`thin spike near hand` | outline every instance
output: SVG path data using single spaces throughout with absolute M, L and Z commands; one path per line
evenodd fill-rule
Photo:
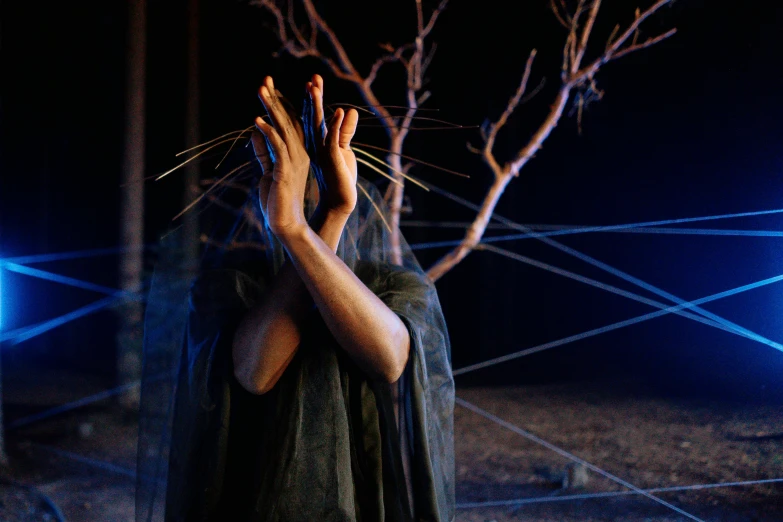
M 319 187 L 321 191 L 321 197 L 329 211 L 350 214 L 355 207 L 357 199 L 357 159 L 351 147 L 351 141 L 356 131 L 359 113 L 353 109 L 346 111 L 337 107 L 327 127 L 324 115 L 323 92 L 323 78 L 316 74 L 306 86 L 307 95 L 305 105 L 305 128 L 306 138 L 316 174 L 319 178 Z

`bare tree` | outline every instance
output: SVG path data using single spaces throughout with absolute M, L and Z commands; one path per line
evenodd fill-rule
M 146 0 L 128 0 L 128 28 L 126 84 L 126 118 L 121 201 L 121 244 L 127 249 L 120 259 L 120 285 L 122 290 L 129 293 L 137 293 L 141 289 L 143 273 L 144 188 L 145 122 L 146 7 Z M 141 375 L 141 352 L 143 311 L 141 303 L 135 300 L 127 300 L 118 313 L 120 323 L 117 336 L 117 363 L 118 385 L 127 384 L 138 380 Z M 139 402 L 139 388 L 133 388 L 130 392 L 120 396 L 120 404 L 129 409 L 137 409 Z
M 595 76 L 605 64 L 635 51 L 649 47 L 673 35 L 677 30 L 673 29 L 639 42 L 639 28 L 643 22 L 673 0 L 658 0 L 645 10 L 636 9 L 634 20 L 624 29 L 617 25 L 599 56 L 586 63 L 585 56 L 601 6 L 601 0 L 578 0 L 570 4 L 565 0 L 550 0 L 553 13 L 558 21 L 568 31 L 563 49 L 559 88 L 548 113 L 528 142 L 520 146 L 512 160 L 502 163 L 496 159 L 495 143 L 497 137 L 526 94 L 536 54 L 535 48 L 529 54 L 519 87 L 498 119 L 482 128 L 483 147 L 470 149 L 482 157 L 494 177 L 477 214 L 461 242 L 426 272 L 433 281 L 440 278 L 478 247 L 497 204 L 506 187 L 541 147 L 561 119 L 570 100 L 574 100 L 580 123 L 583 108 L 590 99 L 600 99 L 602 92 L 596 87 Z M 267 10 L 275 20 L 274 29 L 284 51 L 297 58 L 314 57 L 325 63 L 336 77 L 353 83 L 385 127 L 389 140 L 388 164 L 395 182 L 390 185 L 389 202 L 394 224 L 399 225 L 403 199 L 403 167 L 401 162 L 404 140 L 420 106 L 431 94 L 423 89 L 424 75 L 434 53 L 435 45 L 425 43 L 448 0 L 443 0 L 429 16 L 425 16 L 421 0 L 414 0 L 417 17 L 416 35 L 413 42 L 395 48 L 387 44 L 381 46 L 385 52 L 374 63 L 366 75 L 360 74 L 337 36 L 316 10 L 311 0 L 299 0 L 307 17 L 307 25 L 303 28 L 296 21 L 295 0 L 286 0 L 285 9 L 275 0 L 252 0 L 251 3 Z M 407 111 L 403 117 L 393 117 L 379 101 L 373 89 L 373 84 L 382 66 L 392 62 L 401 62 L 407 75 Z M 322 51 L 317 44 L 318 36 L 325 36 L 330 45 L 332 54 Z M 395 240 L 399 260 L 399 236 Z
M 421 0 L 415 0 L 417 19 L 416 35 L 414 41 L 396 48 L 387 43 L 380 46 L 386 52 L 375 61 L 366 75 L 362 75 L 356 68 L 339 38 L 317 11 L 311 0 L 300 0 L 308 19 L 308 29 L 303 32 L 297 24 L 293 0 L 288 0 L 285 13 L 275 0 L 252 0 L 251 4 L 257 5 L 267 10 L 274 16 L 276 33 L 285 51 L 298 58 L 315 57 L 324 62 L 336 77 L 353 83 L 370 108 L 380 120 L 386 131 L 389 141 L 388 163 L 391 171 L 389 175 L 393 181 L 390 185 L 386 197 L 392 216 L 392 244 L 394 260 L 401 263 L 399 224 L 403 201 L 404 185 L 402 158 L 403 145 L 420 105 L 431 95 L 423 89 L 423 78 L 434 54 L 435 46 L 425 46 L 425 41 L 430 34 L 440 14 L 449 0 L 441 0 L 439 6 L 426 17 Z M 403 65 L 407 77 L 406 88 L 406 99 L 407 109 L 403 116 L 393 116 L 376 95 L 373 85 L 382 66 L 396 61 Z M 317 42 L 319 35 L 325 36 L 336 58 L 323 53 L 318 47 Z M 357 158 L 361 163 L 366 160 Z
M 185 140 L 186 150 L 199 145 L 200 135 L 200 40 L 200 0 L 188 0 L 187 11 L 187 55 L 185 125 Z M 183 257 L 185 261 L 185 265 L 191 269 L 197 266 L 199 244 L 200 246 L 198 215 L 193 212 L 183 214 Z M 202 192 L 199 187 L 200 167 L 199 162 L 189 162 L 184 168 L 184 181 L 183 204 L 187 205 Z

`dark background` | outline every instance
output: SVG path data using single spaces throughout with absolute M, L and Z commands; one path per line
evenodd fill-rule
M 677 1 L 644 26 L 643 37 L 677 26 L 674 38 L 606 66 L 597 79 L 606 96 L 586 111 L 580 135 L 574 118 L 564 119 L 534 159 L 509 186 L 496 212 L 520 223 L 603 225 L 780 208 L 783 201 L 782 56 L 783 7 L 763 0 L 735 2 Z M 0 176 L 0 257 L 114 246 L 118 244 L 120 177 L 123 138 L 126 10 L 124 2 L 3 1 L 0 5 L 2 165 Z M 783 400 L 783 354 L 769 347 L 674 316 L 667 316 L 458 378 L 458 384 L 532 383 L 632 376 L 668 392 L 760 400 Z M 512 10 L 510 2 L 452 0 L 432 36 L 440 45 L 429 74 L 430 107 L 441 109 L 436 117 L 470 126 L 498 117 L 517 85 L 530 48 L 539 49 L 530 85 L 547 80 L 540 94 L 520 108 L 498 139 L 498 159 L 510 158 L 543 119 L 558 83 L 559 58 L 565 33 L 542 0 Z M 650 308 L 487 252 L 475 252 L 437 284 L 451 335 L 455 368 L 649 312 Z M 264 75 L 271 74 L 282 91 L 296 101 L 312 71 L 325 75 L 327 101 L 363 104 L 353 87 L 333 78 L 318 61 L 271 57 L 279 46 L 268 29 L 266 13 L 243 2 L 204 0 L 201 6 L 201 131 L 204 140 L 249 125 L 262 108 L 254 94 Z M 558 240 L 685 299 L 694 299 L 782 273 L 782 238 L 762 238 L 628 234 L 583 234 Z M 186 33 L 185 1 L 151 2 L 148 15 L 147 172 L 154 175 L 176 165 L 174 154 L 184 148 Z M 39 364 L 109 375 L 113 370 L 113 315 L 107 311 L 79 320 L 7 350 L 5 356 Z M 416 17 L 413 2 L 351 2 L 318 2 L 319 7 L 364 73 L 380 51 L 378 42 L 404 43 L 411 38 Z M 412 132 L 406 143 L 407 153 L 472 175 L 470 181 L 418 166 L 412 173 L 479 204 L 492 174 L 465 147 L 466 141 L 479 142 L 476 129 Z M 96 295 L 33 278 L 2 273 L 2 330 L 51 318 L 93 301 Z M 777 284 L 709 304 L 704 307 L 772 339 L 783 340 L 783 289 Z M 147 240 L 153 243 L 181 207 L 181 183 L 175 178 L 147 185 Z M 531 239 L 500 246 L 636 292 L 630 285 Z M 36 265 L 36 267 L 116 287 L 116 256 Z M 473 214 L 438 196 L 409 187 L 414 213 L 407 219 L 467 221 Z M 634 5 L 607 0 L 594 35 L 592 51 L 601 50 L 614 22 L 629 23 Z M 699 227 L 781 230 L 783 217 L 777 215 L 692 224 Z M 401 68 L 391 64 L 375 83 L 382 102 L 402 104 Z M 459 238 L 458 230 L 404 229 L 410 243 Z M 360 129 L 362 141 L 386 145 L 379 129 Z M 423 267 L 431 265 L 445 251 L 429 249 L 418 254 Z

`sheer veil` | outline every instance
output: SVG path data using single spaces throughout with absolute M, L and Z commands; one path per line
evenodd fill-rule
M 235 271 L 251 283 L 271 279 L 285 261 L 285 250 L 265 224 L 259 209 L 256 186 L 261 173 L 253 158 L 241 157 L 236 163 L 247 162 L 223 183 L 211 185 L 206 198 L 191 211 L 198 214 L 199 237 L 198 256 L 188 258 L 189 248 L 183 227 L 166 234 L 159 242 L 158 256 L 146 307 L 137 468 L 136 522 L 167 520 L 166 503 L 172 445 L 182 443 L 173 433 L 187 408 L 203 408 L 206 413 L 221 401 L 215 390 L 207 386 L 199 387 L 197 404 L 177 402 L 178 390 L 194 378 L 192 355 L 188 356 L 188 321 L 194 307 L 192 289 L 199 276 L 211 271 Z M 386 270 L 392 265 L 391 220 L 380 192 L 374 184 L 360 177 L 358 181 L 358 202 L 342 234 L 337 254 L 370 288 L 383 287 L 399 273 L 414 279 L 421 288 L 413 302 L 390 294 L 386 297 L 405 319 L 412 336 L 412 365 L 411 402 L 404 413 L 410 419 L 409 434 L 414 460 L 415 485 L 433 490 L 428 501 L 415 505 L 423 520 L 452 520 L 454 515 L 453 422 L 454 391 L 450 362 L 450 346 L 436 292 L 419 265 L 408 244 L 402 239 L 402 265 Z M 311 169 L 308 185 L 306 206 L 308 217 L 313 214 L 318 195 L 316 173 Z M 239 148 L 230 160 L 244 154 L 252 156 L 248 149 Z

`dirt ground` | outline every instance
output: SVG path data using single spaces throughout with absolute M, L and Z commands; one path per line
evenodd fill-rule
M 664 398 L 629 385 L 571 384 L 563 386 L 500 388 L 479 388 L 458 390 L 459 397 L 539 437 L 642 489 L 783 478 L 783 406 L 758 405 Z M 590 470 L 585 488 L 560 492 L 560 479 L 569 460 L 459 405 L 455 414 L 458 503 L 525 498 L 555 498 L 575 494 L 619 491 L 626 489 Z M 459 509 L 458 519 L 465 521 L 511 520 L 534 521 L 677 521 L 689 519 L 638 494 L 617 497 L 524 504 L 513 507 Z M 658 497 L 705 521 L 783 521 L 783 483 L 762 485 L 718 488 L 696 491 L 656 493 Z
M 572 383 L 567 385 L 458 389 L 458 397 L 581 458 L 641 489 L 783 478 L 783 406 L 688 400 L 662 397 L 627 384 Z M 70 522 L 121 522 L 133 520 L 133 480 L 123 472 L 135 468 L 136 423 L 109 400 L 10 431 L 11 480 L 0 483 L 0 521 L 56 521 L 52 509 L 25 484 L 48 496 Z M 466 408 L 457 405 L 455 413 L 457 520 L 466 522 L 517 521 L 555 522 L 630 521 L 672 522 L 690 519 L 637 493 L 593 499 L 568 499 L 574 495 L 628 490 L 593 471 L 587 471 L 584 487 L 562 489 L 562 478 L 568 459 Z M 719 522 L 783 521 L 783 483 L 658 493 L 654 495 L 703 520 Z M 101 383 L 83 379 L 67 387 L 53 378 L 34 394 L 12 387 L 5 397 L 8 420 L 101 390 Z M 476 508 L 471 503 L 528 499 L 525 504 Z M 94 458 L 115 468 L 79 461 L 79 457 Z

